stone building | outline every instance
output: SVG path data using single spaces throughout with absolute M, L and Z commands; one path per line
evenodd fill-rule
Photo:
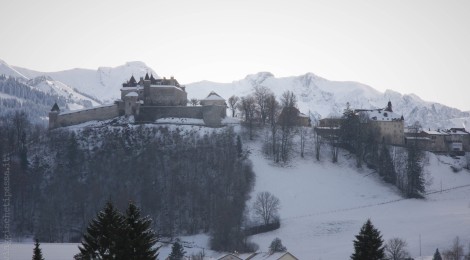
M 184 87 L 180 85 L 177 80 L 172 77 L 169 79 L 156 79 L 151 75 L 146 74 L 145 78 L 140 78 L 138 83 L 133 76 L 126 82 L 122 84 L 121 93 L 121 100 L 116 100 L 113 104 L 86 109 L 61 113 L 59 108 L 56 103 L 49 114 L 49 129 L 77 124 L 94 120 L 105 120 L 114 118 L 120 116 L 134 116 L 136 123 L 153 122 L 160 118 L 172 117 L 181 118 L 191 118 L 202 119 L 206 126 L 215 127 L 221 126 L 221 121 L 226 115 L 226 109 L 225 100 L 214 92 L 209 93 L 208 98 L 213 96 L 214 93 L 217 97 L 211 102 L 206 102 L 199 106 L 187 107 L 188 98 Z
M 361 123 L 361 127 L 365 130 L 368 129 L 373 133 L 376 142 L 394 145 L 403 145 L 405 140 L 404 129 L 404 117 L 393 112 L 392 105 L 389 101 L 385 108 L 377 109 L 357 109 L 353 112 L 358 116 Z M 339 140 L 341 129 L 341 125 L 344 119 L 342 118 L 326 118 L 319 121 L 319 126 L 315 127 L 316 133 L 325 138 L 331 140 Z

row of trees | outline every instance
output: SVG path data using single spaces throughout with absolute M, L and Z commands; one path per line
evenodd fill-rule
M 108 126 L 100 128 L 86 128 L 72 131 L 61 129 L 36 134 L 25 114 L 17 113 L 2 121 L 0 128 L 0 155 L 11 154 L 9 169 L 11 173 L 11 232 L 19 237 L 34 235 L 42 241 L 53 242 L 79 241 L 87 223 L 106 200 L 111 198 L 118 208 L 124 208 L 129 200 L 136 201 L 154 220 L 152 226 L 160 235 L 169 236 L 206 232 L 211 234 L 212 247 L 218 250 L 243 251 L 245 243 L 242 227 L 245 204 L 254 183 L 254 173 L 240 139 L 231 129 L 217 129 L 203 134 L 196 128 L 181 127 L 171 128 L 160 126 Z M 1 175 L 7 168 L 1 167 Z M 1 191 L 3 195 L 4 188 L 2 184 Z
M 347 108 L 344 113 L 341 122 L 340 133 L 339 140 L 335 140 L 330 144 L 333 146 L 340 146 L 347 150 L 355 155 L 357 167 L 362 167 L 364 161 L 369 168 L 375 169 L 385 182 L 393 184 L 399 188 L 407 198 L 423 198 L 425 191 L 425 177 L 424 166 L 427 160 L 426 155 L 418 146 L 416 142 L 411 142 L 405 147 L 390 146 L 379 140 L 378 136 L 379 130 L 374 128 L 374 125 L 367 123 L 369 119 L 366 115 Z M 333 162 L 337 161 L 337 153 L 333 157 Z
M 298 131 L 301 128 L 296 127 L 297 121 L 297 96 L 291 91 L 285 91 L 278 99 L 272 91 L 266 87 L 257 85 L 253 89 L 253 93 L 243 97 L 231 96 L 228 100 L 228 105 L 234 118 L 239 112 L 244 119 L 247 127 L 250 140 L 254 139 L 254 130 L 255 126 L 260 126 L 267 127 L 269 134 L 266 136 L 264 152 L 269 156 L 277 163 L 281 162 L 285 163 L 289 161 L 292 154 L 293 144 L 293 137 L 298 132 L 302 138 L 306 135 L 305 129 Z M 301 146 L 301 156 L 303 157 L 304 146 Z M 305 139 L 303 139 L 300 145 L 305 145 Z

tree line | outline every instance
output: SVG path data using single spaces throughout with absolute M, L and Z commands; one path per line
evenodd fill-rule
M 47 131 L 43 128 L 36 129 L 28 120 L 25 113 L 18 112 L 3 119 L 0 128 L 0 155 L 11 154 L 11 231 L 18 237 L 34 235 L 41 241 L 52 242 L 78 242 L 83 234 L 87 223 L 108 199 L 114 201 L 118 209 L 123 209 L 130 200 L 135 201 L 153 220 L 152 227 L 162 236 L 171 236 L 204 232 L 211 234 L 211 247 L 217 250 L 243 251 L 246 244 L 242 227 L 245 203 L 254 184 L 255 177 L 247 153 L 243 148 L 241 141 L 230 128 L 217 129 L 205 132 L 194 128 L 155 126 L 107 126 L 99 128 L 83 128 L 74 130 L 62 129 Z

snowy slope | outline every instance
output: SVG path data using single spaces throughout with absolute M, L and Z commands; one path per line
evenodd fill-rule
M 26 79 L 28 78 L 11 66 L 4 61 L 0 59 L 0 75 L 11 76 L 17 78 Z
M 47 76 L 39 76 L 28 81 L 25 83 L 29 85 L 33 88 L 43 92 L 57 95 L 66 98 L 68 107 L 69 110 L 73 110 L 86 108 L 94 106 L 100 105 L 100 103 L 76 91 L 69 86 L 66 85 L 59 81 L 54 81 L 51 77 Z
M 470 224 L 470 172 L 466 170 L 456 173 L 450 169 L 449 164 L 455 164 L 454 158 L 429 154 L 429 163 L 426 167 L 427 179 L 433 181 L 427 188 L 428 192 L 437 192 L 422 200 L 412 199 L 403 199 L 395 188 L 381 181 L 376 174 L 366 169 L 356 169 L 352 160 L 348 160 L 348 155 L 341 152 L 339 164 L 330 164 L 326 149 L 322 162 L 315 162 L 311 156 L 306 159 L 295 158 L 289 167 L 280 167 L 274 165 L 262 155 L 260 142 L 247 143 L 256 176 L 256 184 L 251 198 L 255 197 L 257 192 L 268 191 L 280 199 L 281 229 L 248 238 L 260 246 L 260 251 L 267 251 L 270 243 L 276 237 L 280 238 L 289 251 L 302 260 L 348 259 L 353 251 L 353 240 L 366 220 L 370 218 L 375 226 L 379 229 L 385 240 L 396 237 L 406 240 L 411 254 L 416 259 L 431 259 L 420 257 L 420 239 L 421 238 L 421 256 L 431 256 L 437 247 L 441 252 L 450 247 L 454 237 L 459 236 L 463 245 L 469 245 L 470 239 L 467 228 Z M 74 254 L 78 252 L 74 244 L 44 244 L 44 250 L 49 259 L 71 259 Z M 202 234 L 193 236 L 181 237 L 182 241 L 192 244 L 192 248 L 186 248 L 187 252 L 196 253 L 205 248 L 206 256 L 215 258 L 223 253 L 208 250 L 209 244 L 207 235 Z M 25 259 L 23 250 L 32 251 L 32 243 L 15 245 L 11 249 L 12 259 Z M 171 247 L 165 245 L 160 251 L 160 259 L 164 258 L 170 253 Z M 252 200 L 247 205 L 251 206 Z
M 274 166 L 264 158 L 259 149 L 259 144 L 252 147 L 252 158 L 257 176 L 254 193 L 268 190 L 281 200 L 281 228 L 275 231 L 254 236 L 250 240 L 259 244 L 261 250 L 266 250 L 273 239 L 278 236 L 288 249 L 301 259 L 348 259 L 353 251 L 353 240 L 366 220 L 370 218 L 375 226 L 381 231 L 385 240 L 395 237 L 400 237 L 408 242 L 410 253 L 415 257 L 419 256 L 419 236 L 421 235 L 422 256 L 430 256 L 438 246 L 441 252 L 449 247 L 455 236 L 460 236 L 464 245 L 468 244 L 470 240 L 467 230 L 461 228 L 470 225 L 470 187 L 451 190 L 429 195 L 426 200 L 402 199 L 395 188 L 384 183 L 368 170 L 357 170 L 352 162 L 347 162 L 343 153 L 339 164 L 330 163 L 327 156 L 320 164 L 310 158 L 306 160 L 297 159 L 288 169 Z M 432 184 L 428 187 L 428 191 L 438 191 L 444 189 L 470 184 L 470 172 L 466 171 L 455 173 L 442 161 L 451 161 L 450 157 L 438 157 L 429 153 L 430 161 L 426 168 L 429 173 L 428 180 L 432 180 Z
M 56 72 L 39 72 L 17 67 L 14 68 L 26 75 L 36 77 L 41 75 L 48 76 L 57 81 L 59 81 L 71 87 L 96 98 L 106 103 L 111 103 L 120 97 L 120 88 L 122 87 L 122 83 L 129 79 L 133 75 L 137 80 L 142 77 L 147 73 L 152 74 L 158 79 L 158 75 L 144 63 L 136 61 L 137 62 L 128 62 L 123 65 L 115 67 L 101 67 L 96 70 L 78 68 Z
M 261 72 L 256 74 L 249 75 L 244 79 L 228 83 L 218 83 L 206 81 L 194 83 L 186 85 L 189 97 L 202 98 L 213 90 L 226 99 L 232 95 L 243 96 L 251 93 L 254 86 L 264 86 L 270 88 L 279 98 L 286 89 L 294 92 L 298 98 L 298 105 L 300 110 L 306 114 L 309 110 L 314 118 L 324 118 L 330 116 L 340 116 L 345 108 L 348 101 L 352 108 L 381 108 L 386 106 L 387 102 L 391 100 L 395 112 L 404 115 L 406 124 L 411 124 L 419 120 L 424 127 L 437 128 L 462 127 L 462 123 L 470 120 L 470 113 L 461 111 L 441 104 L 424 101 L 414 94 L 405 95 L 389 90 L 382 93 L 369 86 L 355 82 L 348 82 L 330 81 L 310 73 L 298 76 L 277 78 L 269 72 Z M 460 120 L 451 120 L 455 118 L 460 118 Z

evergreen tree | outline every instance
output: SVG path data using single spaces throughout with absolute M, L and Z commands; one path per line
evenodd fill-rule
M 377 260 L 384 259 L 384 253 L 383 240 L 381 235 L 379 231 L 374 227 L 369 218 L 361 229 L 358 235 L 356 235 L 356 240 L 353 241 L 354 245 L 354 252 L 351 256 L 351 260 Z
M 182 260 L 186 252 L 185 252 L 183 247 L 178 241 L 174 243 L 172 247 L 172 250 L 168 258 L 170 260 Z
M 286 252 L 287 250 L 287 249 L 282 243 L 281 239 L 277 238 L 275 238 L 271 243 L 269 247 L 269 249 L 271 253 L 278 252 Z
M 442 260 L 441 254 L 440 253 L 438 249 L 436 249 L 435 253 L 432 259 L 433 260 Z
M 417 145 L 412 145 L 408 147 L 408 156 L 406 168 L 407 174 L 407 190 L 406 195 L 411 198 L 422 198 L 425 191 L 425 183 L 423 173 L 423 161 L 425 156 L 424 152 L 420 150 Z
M 123 253 L 125 233 L 124 230 L 125 224 L 123 216 L 116 210 L 111 202 L 107 202 L 103 211 L 99 212 L 96 218 L 91 221 L 82 239 L 82 243 L 79 247 L 80 253 L 75 256 L 75 259 L 126 259 L 121 257 Z
M 395 169 L 392 158 L 391 159 L 390 153 L 388 149 L 386 144 L 382 144 L 381 153 L 380 151 L 379 158 L 379 173 L 383 178 L 386 182 L 394 184 L 396 183 L 396 174 Z
M 159 248 L 152 248 L 158 240 L 157 236 L 155 234 L 151 228 L 151 219 L 148 217 L 141 217 L 140 209 L 134 204 L 130 203 L 128 208 L 126 212 L 126 236 L 125 234 L 127 240 L 125 244 L 126 248 L 125 252 L 126 256 L 125 259 L 136 259 L 140 260 L 155 259 L 157 258 L 158 254 L 157 252 Z
M 39 247 L 40 244 L 39 243 L 37 239 L 36 238 L 35 244 L 35 248 L 33 250 L 33 255 L 32 260 L 44 260 L 42 253 L 42 251 Z

